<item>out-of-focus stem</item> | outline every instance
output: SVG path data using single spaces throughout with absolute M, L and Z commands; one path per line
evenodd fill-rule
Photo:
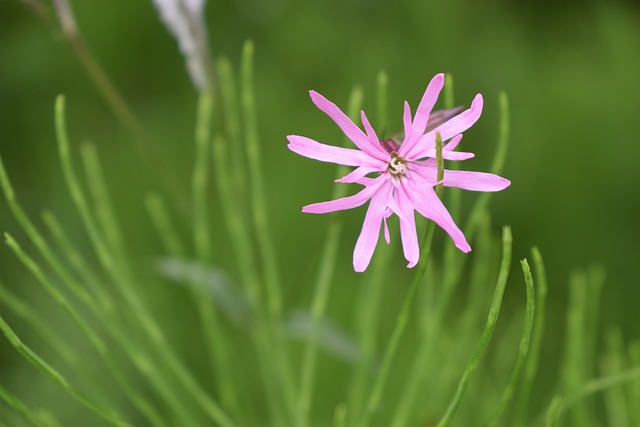
M 102 95 L 118 119 L 132 136 L 141 154 L 149 163 L 154 170 L 162 177 L 164 184 L 172 193 L 175 198 L 183 205 L 185 204 L 183 193 L 176 186 L 176 181 L 171 175 L 170 171 L 156 153 L 145 132 L 133 113 L 108 76 L 90 51 L 83 39 L 68 0 L 52 0 L 63 33 L 66 39 Z M 50 21 L 42 4 L 34 0 L 22 0 L 26 5 L 45 20 Z

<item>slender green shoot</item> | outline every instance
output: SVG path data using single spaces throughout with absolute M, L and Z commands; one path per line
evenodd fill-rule
M 195 154 L 192 178 L 193 216 L 193 236 L 196 256 L 204 265 L 212 262 L 211 235 L 209 228 L 208 196 L 209 167 L 211 160 L 211 124 L 213 112 L 213 94 L 205 90 L 200 93 L 195 134 Z M 234 384 L 232 364 L 230 363 L 229 348 L 225 345 L 228 341 L 224 335 L 212 300 L 197 290 L 202 288 L 195 285 L 192 289 L 192 299 L 197 309 L 201 324 L 212 370 L 219 381 L 219 390 L 222 404 L 238 417 L 242 415 Z
M 175 227 L 172 222 L 166 205 L 160 195 L 156 193 L 148 193 L 145 198 L 145 205 L 152 223 L 157 231 L 156 235 L 160 236 L 165 252 L 180 257 L 184 257 L 186 253 L 185 247 Z
M 634 368 L 587 381 L 580 389 L 564 398 L 557 396 L 553 399 L 547 412 L 547 417 L 546 426 L 554 426 L 558 425 L 560 419 L 563 414 L 579 403 L 583 403 L 584 399 L 594 394 L 598 393 L 633 382 L 640 381 L 640 365 Z
M 31 409 L 23 402 L 7 390 L 0 383 L 0 399 L 4 401 L 12 408 L 23 416 L 28 422 L 37 427 L 51 427 L 61 425 L 49 413 L 49 420 L 40 413 L 35 410 Z
M 535 266 L 536 276 L 536 304 L 534 318 L 534 322 L 529 355 L 524 372 L 515 411 L 515 426 L 520 427 L 524 425 L 534 380 L 536 376 L 544 331 L 545 309 L 547 290 L 547 279 L 543 261 L 541 254 L 538 248 L 534 247 L 532 251 L 533 262 Z
M 377 128 L 380 135 L 385 135 L 388 131 L 388 77 L 385 71 L 380 71 L 377 76 L 377 89 L 376 93 L 377 97 Z
M 503 296 L 510 270 L 512 245 L 512 236 L 510 228 L 506 226 L 503 227 L 502 246 L 502 260 L 496 286 L 493 297 L 487 321 L 483 332 L 479 342 L 461 378 L 454 396 L 449 405 L 444 415 L 436 427 L 444 427 L 449 425 L 453 416 L 458 408 L 471 378 L 477 368 L 492 337 L 495 326 L 497 322 Z
M 78 360 L 77 356 L 60 338 L 50 327 L 40 313 L 30 305 L 25 303 L 18 297 L 11 292 L 0 282 L 0 301 L 12 310 L 18 316 L 33 328 L 42 340 L 54 350 L 69 366 L 73 366 Z
M 252 204 L 251 208 L 256 235 L 258 249 L 264 270 L 268 311 L 272 325 L 273 349 L 285 401 L 285 407 L 291 411 L 295 411 L 295 386 L 293 380 L 292 369 L 287 348 L 280 325 L 282 324 L 282 299 L 281 282 L 274 244 L 275 240 L 271 236 L 268 220 L 267 209 L 267 197 L 264 188 L 264 174 L 262 170 L 262 158 L 260 146 L 254 95 L 253 78 L 253 65 L 254 45 L 250 40 L 243 45 L 242 54 L 241 77 L 241 102 L 245 128 L 245 134 Z
M 119 260 L 109 251 L 109 247 L 99 229 L 89 207 L 78 180 L 71 159 L 70 147 L 65 120 L 65 105 L 63 96 L 57 96 L 55 107 L 55 123 L 58 148 L 64 176 L 71 195 L 100 262 L 105 271 L 109 273 L 129 308 L 128 312 L 135 316 L 146 335 L 158 350 L 157 355 L 161 357 L 169 370 L 173 371 L 179 381 L 190 394 L 191 398 L 197 403 L 210 418 L 223 426 L 232 426 L 233 424 L 214 399 L 206 393 L 177 356 L 167 341 L 163 332 L 154 320 L 132 284 L 136 281 L 132 276 L 128 263 L 121 259 Z
M 493 161 L 489 171 L 494 174 L 500 174 L 504 166 L 506 159 L 507 151 L 509 143 L 510 128 L 509 117 L 509 102 L 506 93 L 501 92 L 499 96 L 499 107 L 500 111 L 499 120 L 499 129 L 497 146 Z M 484 192 L 478 196 L 478 199 L 473 208 L 463 228 L 469 236 L 474 235 L 478 225 L 479 217 L 486 208 L 491 196 L 492 192 Z
M 362 287 L 358 298 L 358 308 L 355 319 L 355 326 L 361 347 L 362 355 L 360 361 L 356 364 L 354 373 L 351 379 L 348 404 L 350 417 L 350 422 L 362 412 L 363 403 L 370 381 L 371 373 L 374 369 L 374 364 L 377 336 L 377 325 L 380 319 L 379 313 L 382 289 L 388 275 L 388 269 L 391 258 L 391 250 L 381 250 L 377 256 L 376 262 L 371 265 L 372 270 L 365 286 Z M 378 76 L 377 86 L 378 112 L 378 126 L 383 133 L 388 123 L 387 111 L 388 85 L 386 73 L 380 72 Z
M 508 384 L 503 394 L 498 408 L 489 424 L 492 426 L 497 426 L 503 413 L 507 408 L 513 397 L 529 352 L 531 336 L 534 321 L 535 307 L 535 294 L 533 277 L 527 260 L 525 258 L 521 263 L 525 281 L 527 302 L 523 328 L 518 355 Z
M 311 302 L 311 312 L 312 320 L 311 331 L 307 342 L 300 372 L 300 383 L 296 408 L 297 426 L 302 427 L 308 425 L 309 413 L 312 399 L 313 383 L 318 347 L 318 338 L 321 322 L 324 315 L 333 279 L 338 251 L 340 237 L 342 229 L 342 224 L 334 214 L 328 229 L 323 248 Z M 354 88 L 350 94 L 348 114 L 353 121 L 356 117 L 362 101 L 362 89 Z M 347 186 L 335 186 L 331 199 L 337 199 L 345 196 L 347 192 Z M 337 176 L 344 176 L 347 172 L 347 168 L 343 166 L 337 166 Z
M 124 427 L 131 425 L 123 421 L 114 411 L 105 409 L 100 405 L 84 394 L 80 392 L 67 381 L 66 378 L 43 360 L 34 352 L 22 342 L 0 315 L 0 328 L 11 345 L 28 361 L 35 367 L 48 376 L 73 398 L 81 404 L 112 425 Z
M 274 424 L 279 425 L 284 425 L 284 407 L 280 398 L 278 386 L 278 375 L 274 371 L 273 353 L 270 348 L 270 334 L 268 328 L 267 316 L 263 308 L 261 286 L 253 250 L 254 245 L 248 231 L 248 224 L 246 224 L 229 178 L 227 141 L 222 135 L 218 135 L 214 138 L 213 147 L 213 153 L 217 183 L 220 196 L 220 204 L 230 235 L 239 273 L 252 308 L 256 314 L 255 330 L 251 336 L 261 356 L 258 360 L 265 389 L 266 398 Z

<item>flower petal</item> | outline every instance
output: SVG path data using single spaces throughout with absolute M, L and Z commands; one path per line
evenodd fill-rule
M 443 147 L 443 151 L 451 151 L 455 150 L 455 149 L 460 142 L 463 136 L 463 134 L 459 134 L 454 137 Z M 435 135 L 434 137 L 434 148 L 435 146 Z
M 481 94 L 477 94 L 472 102 L 471 107 L 433 130 L 423 135 L 415 145 L 405 153 L 405 158 L 420 158 L 425 157 L 421 152 L 434 146 L 436 132 L 440 133 L 443 141 L 446 141 L 470 128 L 479 118 L 482 112 L 483 104 L 483 99 Z
M 406 135 L 410 134 L 412 128 L 412 124 L 411 109 L 409 104 L 406 100 L 404 103 L 403 119 L 404 131 L 405 138 L 406 140 Z
M 310 95 L 314 103 L 318 108 L 329 116 L 340 128 L 353 143 L 364 152 L 377 159 L 384 160 L 387 155 L 379 146 L 372 144 L 362 130 L 353 123 L 337 106 L 315 91 L 310 91 Z
M 442 153 L 442 157 L 446 160 L 451 160 L 455 161 L 466 160 L 475 157 L 475 154 L 470 152 L 462 152 L 447 150 L 443 149 Z M 420 158 L 427 157 L 435 161 L 436 157 L 436 148 L 432 148 L 428 150 L 426 150 Z
M 339 164 L 347 166 L 357 166 L 379 164 L 383 167 L 386 163 L 371 157 L 362 151 L 323 144 L 307 137 L 292 135 L 286 136 L 289 141 L 288 148 L 292 151 L 303 156 L 317 160 Z
M 409 263 L 406 268 L 411 268 L 415 266 L 419 260 L 420 252 L 414 213 L 414 208 L 409 197 L 406 193 L 404 187 L 399 187 L 398 204 L 406 220 L 400 222 L 400 227 L 403 250 L 405 257 Z
M 444 85 L 444 74 L 441 73 L 436 75 L 430 82 L 427 87 L 418 107 L 412 124 L 409 132 L 405 133 L 405 139 L 400 149 L 398 155 L 403 156 L 409 152 L 419 140 L 424 133 L 431 112 L 438 98 L 438 96 Z
M 386 213 L 384 217 L 383 216 L 384 233 L 384 237 L 387 244 L 390 244 L 390 235 L 387 222 L 387 218 Z
M 445 186 L 454 187 L 472 191 L 476 191 L 491 192 L 500 191 L 508 187 L 512 183 L 508 180 L 497 175 L 483 172 L 462 171 L 454 170 L 446 170 L 444 174 L 444 180 L 443 182 Z
M 307 213 L 322 214 L 342 210 L 352 209 L 361 205 L 368 201 L 378 190 L 385 181 L 385 179 L 378 179 L 377 181 L 366 187 L 358 193 L 354 195 L 330 201 L 317 203 L 309 205 L 303 207 L 302 212 Z
M 361 111 L 361 120 L 364 126 L 367 133 L 367 135 L 369 139 L 373 144 L 378 144 L 379 146 L 379 140 L 375 131 L 368 120 L 364 111 Z
M 455 223 L 446 208 L 436 194 L 433 188 L 428 187 L 417 191 L 412 188 L 407 188 L 407 192 L 412 202 L 415 209 L 423 216 L 433 221 L 439 226 L 446 231 L 460 250 L 464 252 L 469 252 L 471 248 L 466 240 L 465 236 Z
M 358 182 L 364 177 L 368 174 L 374 172 L 381 172 L 380 167 L 361 166 L 351 172 L 343 177 L 334 181 L 344 183 L 353 183 Z
M 363 224 L 362 230 L 357 241 L 354 251 L 353 261 L 353 265 L 356 272 L 361 272 L 365 271 L 369 264 L 376 246 L 379 237 L 381 224 L 387 207 L 386 202 L 389 194 L 393 187 L 392 185 L 386 185 L 381 187 L 372 197 Z

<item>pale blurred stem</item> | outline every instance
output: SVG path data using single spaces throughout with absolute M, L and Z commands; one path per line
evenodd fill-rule
M 177 356 L 168 342 L 162 330 L 154 320 L 137 292 L 137 288 L 134 284 L 136 280 L 132 275 L 130 265 L 122 258 L 122 254 L 114 254 L 110 249 L 95 220 L 92 215 L 88 203 L 80 186 L 71 157 L 69 142 L 65 120 L 65 110 L 64 97 L 58 96 L 55 107 L 55 119 L 58 148 L 63 171 L 70 193 L 97 255 L 101 265 L 110 276 L 117 289 L 130 309 L 128 312 L 135 318 L 136 322 L 144 331 L 147 338 L 159 351 L 157 353 L 170 370 L 174 372 L 178 380 L 191 395 L 192 399 L 199 405 L 208 416 L 222 426 L 234 426 L 215 401 L 206 393 Z
M 506 160 L 507 150 L 509 142 L 510 129 L 509 116 L 509 102 L 506 94 L 502 91 L 499 95 L 499 106 L 500 112 L 499 131 L 497 149 L 491 166 L 489 171 L 494 174 L 500 174 L 504 166 Z M 490 192 L 484 192 L 479 195 L 478 199 L 471 212 L 463 228 L 468 235 L 473 235 L 478 225 L 478 218 L 486 208 L 492 193 Z
M 36 247 L 42 256 L 58 275 L 69 290 L 77 299 L 87 306 L 97 319 L 101 320 L 106 329 L 115 337 L 119 336 L 122 343 L 129 344 L 128 338 L 122 338 L 121 332 L 127 329 L 118 328 L 111 319 L 109 308 L 111 304 L 104 293 L 100 292 L 96 293 L 100 299 L 100 307 L 92 296 L 76 281 L 30 221 L 19 204 L 0 158 L 0 183 L 10 208 L 16 219 L 31 241 Z M 117 372 L 118 366 L 105 360 L 110 368 L 117 370 L 113 374 L 115 379 L 119 382 L 127 394 L 131 393 L 130 398 L 134 404 L 139 405 L 139 409 L 148 416 L 149 420 L 154 420 L 155 413 L 145 410 L 146 404 L 143 399 L 139 399 L 127 384 L 127 377 Z M 52 287 L 45 287 L 57 302 L 73 311 L 73 307 L 64 299 L 62 294 Z M 108 353 L 100 352 L 106 349 L 99 339 L 96 343 L 98 352 L 104 357 L 111 357 Z M 74 252 L 65 251 L 77 265 L 79 255 Z M 45 215 L 45 221 L 55 232 L 60 231 L 56 229 L 57 222 L 47 221 Z M 77 314 L 69 314 L 79 322 L 83 319 Z M 85 278 L 91 277 L 84 274 L 89 270 L 80 268 Z M 160 426 L 163 424 L 151 421 L 153 425 Z M 29 262 L 28 267 L 34 267 L 35 263 Z M 155 376 L 151 379 L 164 378 L 160 376 Z M 88 283 L 93 284 L 94 280 L 89 279 Z M 172 403 L 175 399 L 168 401 Z M 91 289 L 96 290 L 95 286 Z M 90 342 L 94 343 L 91 338 Z M 65 239 L 63 243 L 67 243 Z
M 107 346 L 69 301 L 48 279 L 36 263 L 29 257 L 9 234 L 5 233 L 6 242 L 20 260 L 32 273 L 54 300 L 64 309 L 67 314 L 87 337 L 94 348 L 103 359 L 116 378 L 125 380 L 117 365 L 110 356 Z M 3 331 L 16 350 L 35 366 L 47 374 L 77 400 L 108 421 L 117 425 L 123 425 L 123 422 L 98 406 L 85 396 L 80 394 L 52 368 L 25 346 L 21 342 L 8 325 L 3 324 Z M 0 322 L 4 323 L 1 317 Z
M 193 215 L 193 236 L 196 256 L 205 265 L 211 263 L 212 254 L 211 247 L 211 234 L 209 228 L 209 214 L 207 204 L 209 191 L 208 187 L 211 144 L 211 125 L 214 106 L 213 101 L 213 94 L 204 89 L 200 94 L 197 112 L 197 119 L 195 135 L 195 155 L 192 179 Z M 225 343 L 230 341 L 225 338 L 212 300 L 200 290 L 205 286 L 201 283 L 197 283 L 190 287 L 193 301 L 197 309 L 207 348 L 212 371 L 219 379 L 219 391 L 223 405 L 233 412 L 237 416 L 241 415 L 236 393 L 237 387 L 234 387 L 233 372 L 228 349 Z
M 321 322 L 324 315 L 334 273 L 338 248 L 339 239 L 343 224 L 337 220 L 336 215 L 332 215 L 331 222 L 327 231 L 311 303 L 311 310 L 312 321 L 311 328 L 305 349 L 300 374 L 300 383 L 296 408 L 296 426 L 301 427 L 307 426 L 309 422 L 309 414 L 312 397 L 313 385 L 318 345 L 318 338 Z M 362 101 L 362 91 L 355 87 L 351 94 L 349 102 L 348 114 L 353 121 L 356 116 Z M 347 186 L 335 186 L 331 199 L 343 198 L 347 192 Z M 345 176 L 349 169 L 340 165 L 337 169 L 337 176 Z
M 251 336 L 256 347 L 260 369 L 265 387 L 265 393 L 273 421 L 273 425 L 286 425 L 283 413 L 284 409 L 278 391 L 278 374 L 272 369 L 276 364 L 271 346 L 268 318 L 262 303 L 263 297 L 260 287 L 260 281 L 253 252 L 253 244 L 241 211 L 238 198 L 230 181 L 229 158 L 227 151 L 228 143 L 221 135 L 214 137 L 213 148 L 213 154 L 217 184 L 220 196 L 220 206 L 228 228 L 232 243 L 231 248 L 238 263 L 238 270 L 242 281 L 246 286 L 248 298 L 252 307 L 255 311 L 256 318 L 252 324 L 253 328 Z
M 487 348 L 493 334 L 500 310 L 502 299 L 506 285 L 510 270 L 512 243 L 512 236 L 509 227 L 504 227 L 502 239 L 502 260 L 498 277 L 487 321 L 485 327 L 478 344 L 460 380 L 455 393 L 443 417 L 436 427 L 444 427 L 449 425 L 453 416 L 457 410 L 473 374 L 476 370 Z
M 252 323 L 251 337 L 255 346 L 257 354 L 262 355 L 259 359 L 259 366 L 264 385 L 264 391 L 274 425 L 286 425 L 284 418 L 284 400 L 279 392 L 279 378 L 273 368 L 276 364 L 271 346 L 268 315 L 266 311 L 254 249 L 255 245 L 250 234 L 250 224 L 246 214 L 247 208 L 241 195 L 246 194 L 246 169 L 241 144 L 241 129 L 235 81 L 230 62 L 225 58 L 220 58 L 218 64 L 221 83 L 220 87 L 224 108 L 218 110 L 226 130 L 229 138 L 225 138 L 218 132 L 213 142 L 213 154 L 215 178 L 220 198 L 220 207 L 227 226 L 230 239 L 241 281 L 245 284 L 248 299 L 256 317 Z
M 245 133 L 248 160 L 253 219 L 258 249 L 261 259 L 264 272 L 267 295 L 267 304 L 274 343 L 274 352 L 283 390 L 286 408 L 290 410 L 293 417 L 295 409 L 295 387 L 292 374 L 292 366 L 282 328 L 282 300 L 281 283 L 276 254 L 268 223 L 266 197 L 264 187 L 264 174 L 261 169 L 263 160 L 260 150 L 253 84 L 253 59 L 254 45 L 250 40 L 243 45 L 241 74 L 242 82 L 241 100 L 246 134 Z
M 376 262 L 372 263 L 372 270 L 367 282 L 366 286 L 362 286 L 358 299 L 359 303 L 355 319 L 357 332 L 362 352 L 361 360 L 356 365 L 349 393 L 350 421 L 362 413 L 362 407 L 374 364 L 377 336 L 377 327 L 380 317 L 378 313 L 383 285 L 387 280 L 387 274 L 392 251 L 386 250 L 377 254 Z M 386 133 L 387 125 L 388 79 L 386 73 L 380 72 L 377 80 L 378 126 L 381 130 L 381 134 Z
M 408 291 L 397 318 L 396 323 L 382 360 L 381 367 L 366 405 L 365 412 L 358 425 L 360 427 L 365 427 L 370 425 L 371 419 L 379 405 L 391 368 L 392 363 L 398 348 L 401 339 L 405 331 L 418 285 L 422 280 L 425 273 L 431 250 L 431 245 L 433 238 L 435 223 L 429 220 L 420 250 L 421 256 L 416 273 Z M 444 160 L 442 154 L 442 139 L 440 133 L 436 132 L 436 148 L 437 182 L 442 182 L 444 174 Z M 443 190 L 442 184 L 436 185 L 436 193 L 441 199 Z
M 14 409 L 18 412 L 28 421 L 33 425 L 37 427 L 49 427 L 52 425 L 41 418 L 36 411 L 27 407 L 23 402 L 13 395 L 8 391 L 0 383 L 0 399 L 6 402 L 8 406 Z M 57 421 L 54 422 L 57 424 Z
M 135 138 L 139 144 L 148 144 L 147 140 L 143 130 L 126 103 L 102 68 L 86 45 L 77 25 L 70 5 L 67 0 L 52 0 L 63 32 L 71 46 L 90 76 L 117 116 L 123 123 Z M 145 146 L 145 151 L 149 148 Z
M 174 198 L 180 203 L 182 208 L 186 208 L 183 192 L 176 186 L 177 180 L 173 177 L 171 172 L 158 155 L 141 125 L 111 80 L 87 46 L 80 32 L 68 0 L 52 0 L 63 32 L 69 44 L 74 51 L 90 77 L 118 119 L 132 136 L 140 153 L 163 180 L 164 185 L 171 191 Z
M 37 16 L 44 21 L 48 23 L 52 21 L 51 12 L 46 5 L 41 2 L 43 1 L 37 0 L 21 0 L 22 3 L 28 8 Z
M 557 396 L 553 398 L 546 414 L 546 426 L 550 427 L 558 425 L 561 415 L 575 405 L 580 403 L 584 403 L 584 399 L 592 395 L 609 389 L 640 380 L 640 365 L 631 369 L 587 381 L 580 388 L 580 389 L 564 398 Z

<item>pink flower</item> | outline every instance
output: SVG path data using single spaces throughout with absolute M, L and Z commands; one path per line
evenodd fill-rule
M 336 182 L 357 183 L 366 187 L 356 194 L 339 199 L 305 206 L 303 212 L 319 214 L 354 208 L 370 201 L 361 232 L 354 250 L 353 263 L 355 271 L 363 272 L 369 264 L 377 243 L 383 221 L 385 239 L 389 244 L 390 240 L 386 219 L 394 212 L 400 219 L 400 229 L 404 254 L 410 268 L 416 265 L 419 259 L 419 246 L 414 211 L 433 221 L 447 232 L 459 249 L 465 253 L 471 250 L 464 235 L 436 194 L 434 188 L 437 183 L 437 171 L 435 155 L 436 132 L 440 133 L 443 142 L 449 141 L 443 148 L 443 159 L 456 161 L 472 158 L 475 154 L 453 151 L 461 140 L 463 132 L 472 126 L 481 115 L 483 102 L 481 94 L 476 95 L 469 109 L 436 126 L 427 127 L 431 112 L 444 84 L 444 74 L 438 74 L 430 81 L 412 121 L 409 104 L 405 101 L 404 108 L 404 141 L 399 145 L 390 139 L 380 140 L 362 110 L 361 118 L 366 134 L 357 126 L 334 104 L 315 91 L 310 91 L 310 95 L 316 106 L 330 117 L 356 146 L 359 150 L 326 145 L 302 136 L 288 136 L 288 148 L 301 155 L 318 160 L 357 168 Z M 445 170 L 442 185 L 477 191 L 499 191 L 509 186 L 511 181 L 494 174 L 453 170 Z

